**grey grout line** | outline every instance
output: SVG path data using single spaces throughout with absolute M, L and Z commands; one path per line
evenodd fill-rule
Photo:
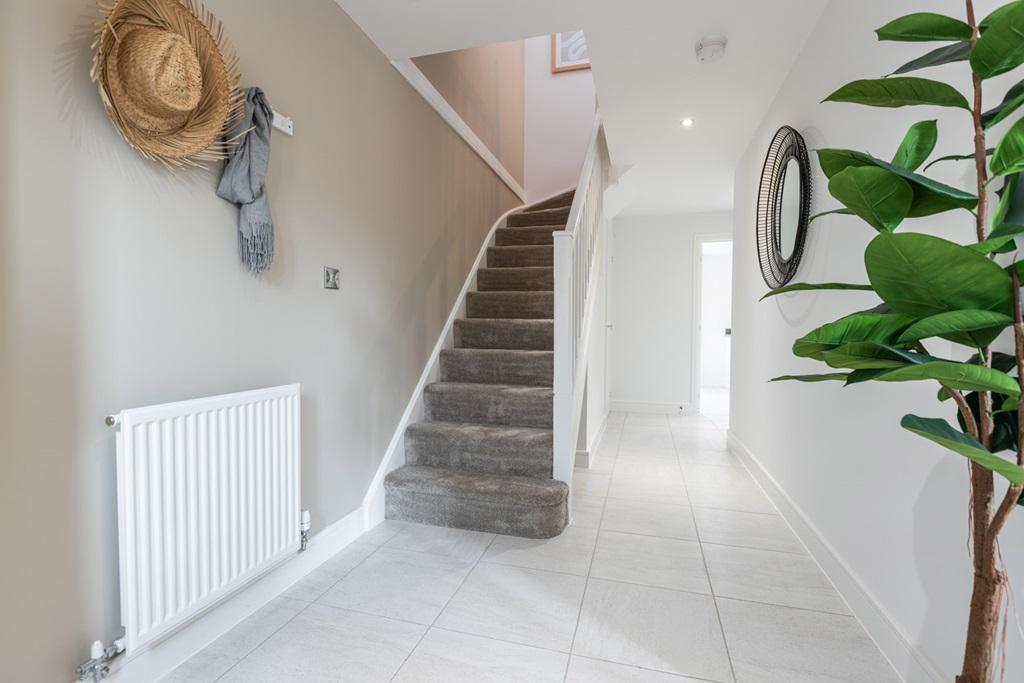
M 602 500 L 600 517 L 594 538 L 594 543 L 585 579 L 583 595 L 582 594 L 572 637 L 569 648 L 569 656 L 566 662 L 566 667 L 563 676 L 563 683 L 567 681 L 568 673 L 570 668 L 578 630 L 582 616 L 582 612 L 586 599 L 587 592 L 590 586 L 592 569 L 596 553 L 597 545 L 601 534 L 608 497 L 606 495 Z M 615 447 L 615 455 L 612 459 L 617 462 L 618 456 L 621 447 L 618 442 Z M 613 463 L 613 472 L 615 466 Z
M 318 600 L 354 570 L 378 551 L 383 546 L 377 546 L 375 550 L 367 555 L 354 565 L 342 574 L 342 576 L 318 596 L 315 600 L 307 602 L 305 606 L 290 618 L 283 623 L 265 638 L 252 648 L 243 656 L 239 658 L 226 670 L 215 679 L 214 678 L 214 683 L 220 680 L 241 663 L 250 656 L 258 649 L 275 635 L 307 610 L 314 604 L 318 604 Z M 327 559 L 329 560 L 345 550 L 344 548 Z M 284 592 L 276 596 L 271 601 L 275 600 L 283 596 Z M 301 581 L 310 575 L 313 572 L 311 572 L 298 581 Z M 299 602 L 306 602 L 304 600 L 294 599 Z M 231 629 L 232 630 L 242 623 L 241 622 Z M 318 567 L 312 571 L 320 568 Z
M 680 674 L 668 671 L 632 664 L 628 664 L 598 657 L 591 656 L 573 655 L 582 659 L 612 664 L 619 666 L 648 672 L 665 674 L 669 676 L 683 680 L 692 681 L 697 681 L 703 683 L 722 683 L 724 682 L 685 674 Z
M 470 576 L 480 564 L 484 556 L 497 537 L 496 533 L 492 535 L 483 551 L 466 573 L 462 580 L 446 601 L 430 624 L 426 628 L 420 638 L 403 660 L 389 680 L 390 683 L 395 679 L 407 663 L 410 657 L 414 654 L 437 621 L 447 608 L 450 603 L 462 588 Z
M 700 531 L 697 522 L 696 515 L 691 505 L 690 511 L 696 534 L 702 560 L 708 580 L 708 584 L 711 591 L 711 597 L 715 610 L 730 671 L 732 681 L 736 681 L 736 675 L 734 666 L 720 611 L 714 586 L 709 569 L 700 536 Z M 681 461 L 678 465 L 680 472 L 684 480 L 683 484 L 687 494 L 687 499 L 690 499 L 689 490 Z M 670 431 L 673 443 L 675 447 L 675 435 Z
M 401 531 L 395 533 L 383 543 L 379 544 L 363 541 L 363 543 L 374 546 L 374 550 L 369 553 L 358 562 L 348 569 L 335 581 L 323 591 L 312 601 L 308 601 L 297 598 L 289 598 L 295 601 L 305 603 L 303 607 L 238 659 L 214 680 L 220 681 L 231 671 L 280 631 L 315 604 L 326 605 L 338 610 L 351 612 L 418 626 L 424 628 L 424 633 L 407 655 L 391 677 L 392 682 L 418 648 L 431 629 L 435 629 L 453 632 L 471 636 L 485 638 L 499 642 L 504 642 L 566 655 L 566 667 L 563 677 L 563 682 L 567 679 L 569 667 L 573 656 L 573 650 L 589 585 L 592 579 L 591 574 L 596 554 L 597 545 L 602 531 L 632 535 L 659 538 L 669 538 L 667 537 L 616 531 L 604 528 L 604 517 L 608 500 L 635 500 L 635 498 L 603 495 L 579 494 L 602 500 L 600 518 L 596 530 L 594 544 L 585 580 L 584 594 L 581 598 L 572 640 L 568 652 L 553 650 L 539 646 L 527 646 L 523 644 L 483 635 L 459 631 L 454 629 L 436 627 L 436 622 L 455 596 L 462 588 L 475 569 L 483 562 L 490 564 L 503 564 L 484 560 L 487 551 L 497 538 L 498 534 L 492 534 L 483 550 L 475 560 L 465 560 L 472 563 L 459 585 L 442 607 L 438 614 L 429 625 L 391 617 L 386 617 L 381 615 L 348 608 L 339 607 L 320 602 L 321 598 L 339 583 L 381 549 L 386 547 L 390 550 L 399 550 L 427 555 L 445 557 L 455 559 L 461 559 L 448 554 L 416 550 L 388 545 Z M 696 542 L 701 548 L 701 555 L 705 565 L 705 570 L 708 575 L 712 593 L 710 595 L 714 603 L 727 653 L 734 681 L 735 673 L 733 669 L 732 660 L 728 650 L 728 645 L 721 623 L 721 619 L 717 603 L 718 598 L 740 602 L 765 605 L 816 613 L 828 614 L 833 616 L 855 618 L 848 614 L 823 611 L 765 602 L 715 595 L 713 586 L 710 581 L 710 575 L 703 552 L 703 542 L 700 537 L 693 508 L 698 507 L 710 509 L 721 509 L 729 511 L 742 512 L 746 514 L 758 514 L 770 516 L 780 516 L 776 513 L 760 513 L 720 508 L 707 508 L 707 506 L 694 506 L 689 503 L 689 495 L 687 495 L 686 500 L 676 505 L 690 507 L 698 539 L 668 539 L 691 543 Z M 654 588 L 708 597 L 708 593 L 702 593 L 629 582 L 606 579 L 601 580 L 610 582 Z M 596 657 L 580 657 L 642 670 L 659 672 L 674 675 L 678 675 L 656 669 L 651 669 L 631 664 L 626 664 Z M 614 468 L 620 453 L 623 449 L 620 436 L 616 439 L 615 454 L 612 458 L 613 462 L 612 471 L 598 474 L 606 474 L 610 480 L 614 473 Z M 675 457 L 681 473 L 683 464 L 679 458 L 673 425 L 668 423 L 670 433 L 675 451 Z M 581 575 L 543 569 L 534 569 L 539 571 L 571 576 L 579 577 Z M 634 426 L 659 428 L 662 426 L 648 423 Z M 286 590 L 273 599 L 283 597 Z M 727 547 L 747 548 L 749 546 L 729 546 Z M 779 551 L 765 550 L 769 552 L 776 552 L 783 553 L 786 551 Z M 746 466 L 741 463 L 740 468 L 747 470 Z M 627 451 L 644 449 L 626 448 Z M 684 487 L 688 489 L 684 475 Z M 707 545 L 728 545 L 710 543 Z M 359 537 L 352 542 L 359 542 Z M 621 426 L 626 427 L 626 421 Z M 672 498 L 670 495 L 662 498 Z M 758 550 L 758 548 L 748 548 L 750 549 Z M 502 565 L 506 566 L 518 566 L 516 565 Z M 340 552 L 344 552 L 344 548 Z

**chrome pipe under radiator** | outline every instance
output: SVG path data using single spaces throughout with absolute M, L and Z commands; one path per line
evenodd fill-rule
M 300 548 L 300 388 L 298 384 L 121 411 L 107 420 L 120 428 L 116 438 L 121 611 L 128 659 L 294 554 Z

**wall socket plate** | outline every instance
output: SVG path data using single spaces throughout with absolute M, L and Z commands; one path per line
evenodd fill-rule
M 325 266 L 323 269 L 323 288 L 331 290 L 340 290 L 340 273 L 339 269 Z

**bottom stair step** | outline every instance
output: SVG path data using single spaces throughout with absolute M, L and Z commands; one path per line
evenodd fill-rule
M 568 486 L 560 481 L 514 476 L 475 473 L 432 467 L 406 465 L 388 474 L 385 480 L 386 518 L 390 519 L 531 538 L 550 538 L 559 535 L 568 524 Z

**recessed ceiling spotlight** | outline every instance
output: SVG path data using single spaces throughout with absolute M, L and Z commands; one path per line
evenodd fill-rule
M 719 59 L 724 55 L 728 41 L 724 35 L 708 35 L 701 39 L 695 47 L 696 56 L 699 62 L 704 63 L 710 63 Z
M 690 117 L 685 117 L 680 122 L 681 126 L 685 128 L 691 128 L 694 124 L 694 119 Z

